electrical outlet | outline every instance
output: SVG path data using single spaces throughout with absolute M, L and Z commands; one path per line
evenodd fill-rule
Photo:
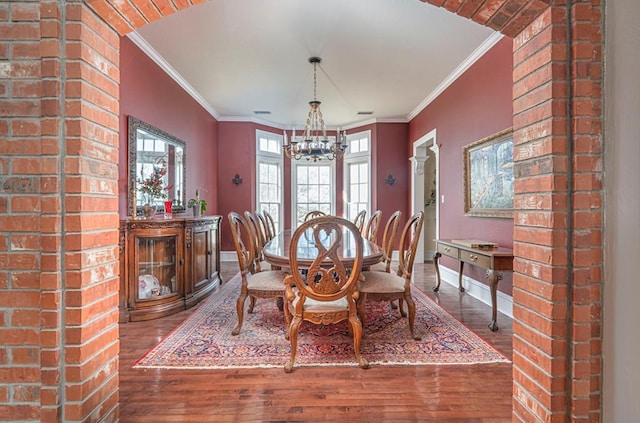
M 441 196 L 441 203 L 444 204 L 445 202 L 445 198 L 444 194 L 442 195 Z

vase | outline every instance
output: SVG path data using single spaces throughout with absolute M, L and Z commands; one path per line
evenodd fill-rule
M 152 218 L 155 216 L 156 212 L 156 207 L 155 205 L 151 205 L 147 203 L 142 206 L 142 211 L 144 219 L 145 218 Z
M 172 216 L 172 207 L 173 201 L 165 201 L 164 204 L 164 217 L 167 218 L 171 218 Z

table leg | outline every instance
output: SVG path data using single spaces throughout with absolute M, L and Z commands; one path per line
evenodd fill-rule
M 486 276 L 488 280 L 490 287 L 492 306 L 492 320 L 489 325 L 490 331 L 496 331 L 499 329 L 497 323 L 497 285 L 502 276 L 501 272 L 496 272 L 490 269 L 486 271 Z
M 465 292 L 465 288 L 464 288 L 462 283 L 463 279 L 463 273 L 464 263 L 465 262 L 461 261 L 459 263 L 459 291 L 461 292 Z
M 439 269 L 439 265 L 438 261 L 441 256 L 441 253 L 437 252 L 435 252 L 433 256 L 433 260 L 436 274 L 436 285 L 433 289 L 434 292 L 438 292 L 440 287 L 441 279 Z

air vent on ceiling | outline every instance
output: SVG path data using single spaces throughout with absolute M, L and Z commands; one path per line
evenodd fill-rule
M 262 110 L 258 110 L 253 112 L 255 113 L 253 114 L 262 115 L 267 115 L 272 113 L 270 111 Z
M 361 111 L 357 112 L 357 115 L 372 115 L 373 113 L 373 111 Z

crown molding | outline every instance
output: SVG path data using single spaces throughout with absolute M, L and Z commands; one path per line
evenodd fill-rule
M 127 34 L 127 37 L 149 57 L 196 101 L 212 116 L 217 120 L 220 120 L 220 116 L 215 110 L 190 84 L 138 33 L 134 31 Z
M 410 121 L 414 118 L 433 101 L 441 94 L 457 79 L 479 59 L 485 54 L 499 41 L 505 36 L 498 32 L 496 32 L 490 36 L 475 50 L 432 92 L 407 116 L 407 120 Z

